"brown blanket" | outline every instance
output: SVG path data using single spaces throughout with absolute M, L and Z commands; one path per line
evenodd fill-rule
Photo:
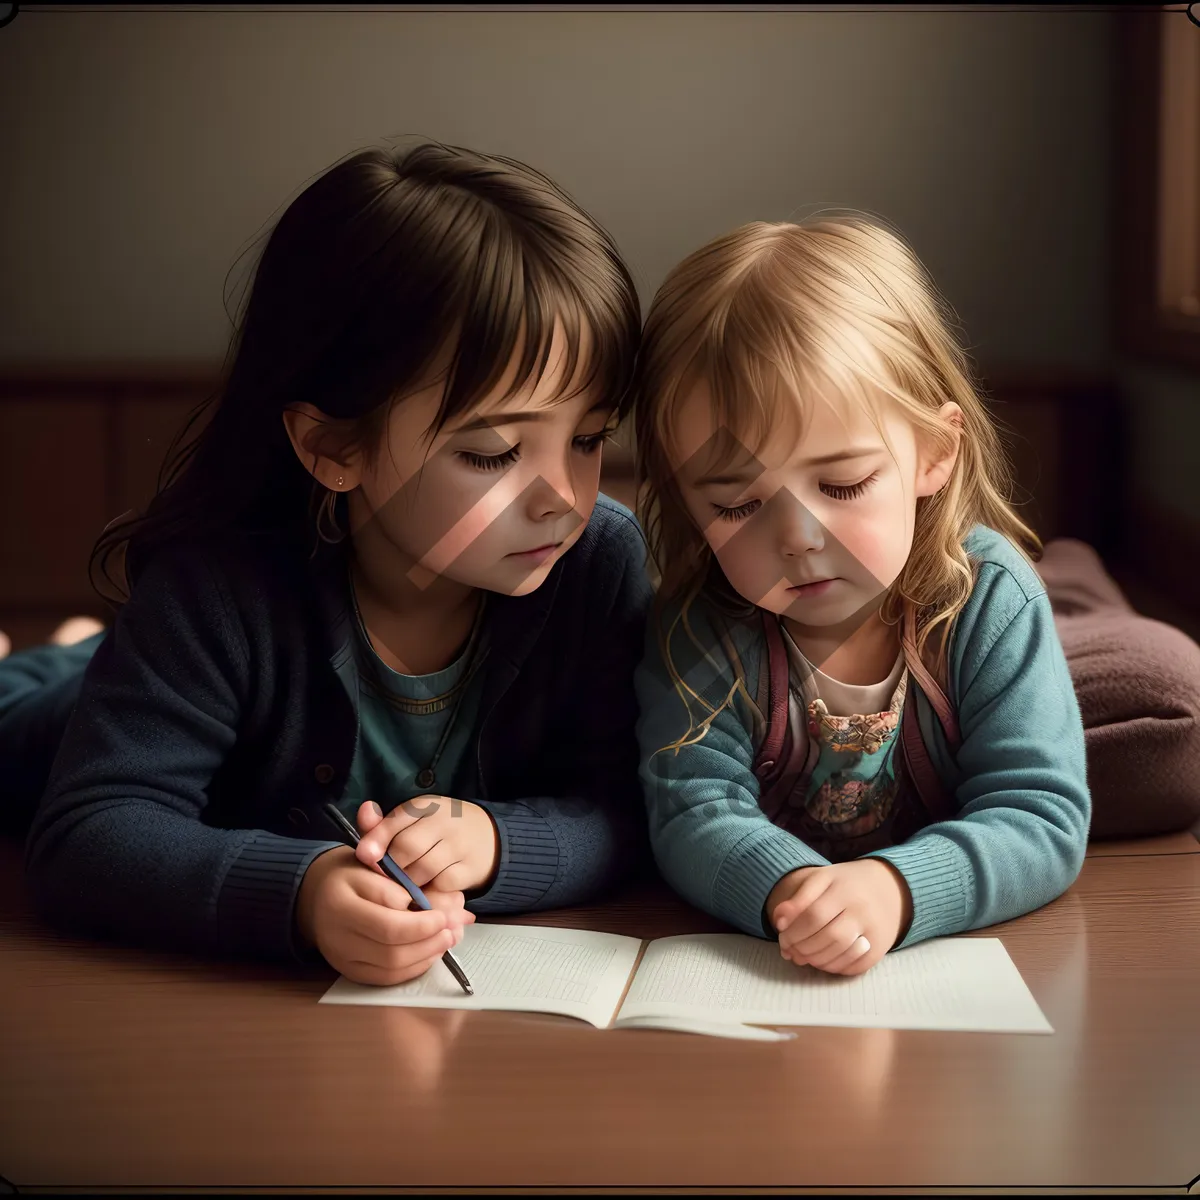
M 1038 569 L 1047 589 L 1080 704 L 1084 724 L 1093 807 L 1092 839 L 1147 836 L 1188 830 L 1200 819 L 1200 647 L 1180 629 L 1137 615 L 1090 545 L 1073 539 L 1057 539 L 1048 543 Z

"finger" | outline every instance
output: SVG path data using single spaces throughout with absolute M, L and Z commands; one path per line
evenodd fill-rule
M 871 944 L 863 936 L 852 930 L 829 945 L 821 952 L 807 955 L 808 963 L 820 970 L 826 970 L 832 964 L 843 961 L 852 961 L 852 957 L 865 951 L 859 948 L 864 941 L 868 952 Z
M 405 888 L 379 870 L 353 872 L 351 890 L 353 895 L 360 900 L 399 911 L 416 910 L 413 898 Z
M 793 895 L 775 907 L 774 920 L 777 931 L 782 932 L 826 890 L 832 881 L 830 876 L 824 871 L 817 869 L 806 875 Z
M 465 909 L 465 899 L 462 890 L 443 890 L 431 889 L 427 894 L 427 899 L 434 908 L 444 912 L 452 919 L 468 924 L 474 922 L 475 914 Z
M 780 936 L 780 940 L 790 946 L 798 946 L 803 942 L 824 930 L 830 923 L 842 916 L 844 907 L 833 898 L 823 895 L 808 908 L 797 914 Z
M 388 845 L 386 851 L 411 877 L 410 867 L 443 838 L 436 821 L 422 821 L 409 826 L 394 837 Z
M 888 951 L 887 947 L 882 944 L 872 946 L 871 950 L 847 965 L 838 967 L 838 974 L 845 976 L 861 975 L 885 958 Z
M 420 837 L 419 827 L 394 839 L 389 853 L 403 868 L 413 882 L 423 888 L 443 870 L 456 862 L 457 858 L 451 845 L 433 829 L 432 836 Z
M 348 931 L 380 946 L 414 944 L 453 929 L 453 923 L 445 914 L 435 910 L 427 911 L 415 910 L 401 913 L 378 905 L 365 905 L 351 915 L 346 926 Z
M 469 863 L 463 860 L 448 862 L 424 887 L 430 899 L 435 892 L 444 889 L 454 891 L 463 891 L 477 882 L 478 876 L 472 869 Z
M 368 865 L 372 865 L 381 859 L 396 836 L 423 819 L 439 812 L 438 797 L 421 798 L 428 803 L 413 805 L 412 801 L 399 806 L 378 822 L 366 833 L 361 836 L 356 852 L 360 860 Z
M 465 909 L 465 898 L 461 891 L 430 891 L 425 894 L 431 909 L 423 910 L 413 907 L 415 903 L 404 889 L 385 876 L 363 872 L 362 878 L 355 878 L 355 898 L 365 906 L 361 911 L 355 909 L 348 917 L 349 923 L 359 922 L 363 932 L 377 940 L 393 943 L 404 938 L 403 930 L 411 926 L 415 931 L 413 937 L 424 936 L 441 928 L 464 926 L 476 922 L 475 914 Z M 422 920 L 415 925 L 411 924 L 419 914 Z
M 387 969 L 403 969 L 425 958 L 439 957 L 454 945 L 454 933 L 449 929 L 443 929 L 430 936 L 402 943 L 388 944 L 376 941 L 352 931 L 348 933 L 343 944 L 346 956 L 355 961 L 368 962 Z
M 811 964 L 826 972 L 833 974 L 846 974 L 849 969 L 872 955 L 873 948 L 868 938 L 864 935 L 859 935 L 854 940 L 841 954 L 829 958 L 823 963 L 814 962 Z
M 426 897 L 431 906 L 445 913 L 449 926 L 460 926 L 473 923 L 475 916 L 467 911 L 462 900 L 452 900 L 448 902 L 442 897 L 462 897 L 462 891 L 439 892 L 432 884 L 426 886 L 423 890 Z
M 455 937 L 452 930 L 446 929 L 431 937 L 411 944 L 394 946 L 385 948 L 381 965 L 398 970 L 403 970 L 416 963 L 428 958 L 439 958 L 455 946 Z
M 383 818 L 382 808 L 375 801 L 364 801 L 359 807 L 356 813 L 356 824 L 360 837 L 371 831 Z
M 342 921 L 346 928 L 381 944 L 395 944 L 420 940 L 450 927 L 454 922 L 453 915 L 438 907 L 424 910 L 410 908 L 401 909 L 392 904 L 382 903 L 368 895 L 358 893 L 345 906 Z M 388 883 L 392 881 L 370 875 L 371 882 Z M 407 901 L 407 894 L 397 888 Z M 388 899 L 395 899 L 389 892 Z
M 843 953 L 862 931 L 862 921 L 852 918 L 848 913 L 844 912 L 819 931 L 804 938 L 788 939 L 789 947 L 815 963 L 818 959 L 825 960 L 830 959 L 830 951 L 837 947 L 837 953 Z
M 343 975 L 355 982 L 371 986 L 394 986 L 418 977 L 427 972 L 439 958 L 431 957 L 407 968 L 401 969 L 386 968 L 367 961 L 352 961 L 339 968 Z

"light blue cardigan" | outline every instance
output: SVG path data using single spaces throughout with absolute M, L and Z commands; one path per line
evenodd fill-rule
M 1005 921 L 1038 908 L 1062 894 L 1077 878 L 1084 856 L 1091 813 L 1082 717 L 1041 578 L 1008 540 L 992 529 L 977 525 L 964 545 L 977 566 L 975 588 L 954 624 L 949 651 L 948 692 L 958 714 L 962 743 L 953 759 L 933 709 L 917 688 L 918 716 L 932 762 L 959 810 L 955 818 L 925 827 L 904 843 L 875 852 L 899 869 L 912 892 L 913 919 L 901 946 Z M 829 862 L 802 841 L 770 821 L 757 806 L 758 784 L 752 771 L 754 714 L 741 696 L 721 712 L 700 741 L 679 751 L 663 750 L 688 731 L 688 716 L 664 664 L 653 619 L 636 681 L 640 710 L 641 774 L 655 859 L 663 876 L 686 900 L 754 936 L 774 936 L 765 922 L 764 905 L 774 885 L 791 870 Z M 671 639 L 671 657 L 692 688 L 715 706 L 725 699 L 736 676 L 698 601 L 690 608 L 689 623 L 698 641 L 714 649 L 708 662 L 702 660 L 678 623 Z M 757 621 L 732 624 L 731 632 L 750 697 L 755 697 L 763 643 Z M 708 713 L 691 701 L 695 721 Z

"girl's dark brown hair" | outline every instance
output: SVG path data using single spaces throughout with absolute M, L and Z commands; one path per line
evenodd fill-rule
M 144 512 L 109 526 L 94 546 L 88 569 L 126 593 L 158 548 L 181 539 L 241 530 L 312 538 L 316 500 L 324 491 L 300 462 L 286 434 L 282 413 L 301 402 L 310 403 L 363 445 L 368 455 L 378 447 L 391 403 L 429 383 L 434 366 L 449 361 L 444 396 L 430 434 L 471 409 L 497 386 L 519 351 L 520 357 L 510 394 L 545 371 L 556 321 L 564 330 L 569 361 L 561 378 L 611 401 L 614 417 L 624 418 L 631 403 L 630 382 L 641 328 L 637 290 L 610 236 L 548 177 L 519 161 L 428 141 L 408 150 L 370 149 L 356 153 L 319 176 L 288 207 L 267 239 L 217 392 L 195 410 L 169 450 L 156 494 Z M 125 589 L 110 572 L 115 560 L 123 566 Z M 188 434 L 211 411 L 199 434 Z

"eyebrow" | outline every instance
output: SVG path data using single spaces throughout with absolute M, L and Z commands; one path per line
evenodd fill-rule
M 453 432 L 458 434 L 528 421 L 539 421 L 549 419 L 551 412 L 545 408 L 498 413 L 492 416 L 479 416 L 456 428 Z M 596 402 L 585 415 L 589 416 L 601 412 L 611 412 L 614 406 L 605 402 Z
M 748 482 L 760 472 L 756 469 L 749 467 L 720 473 L 701 476 L 692 485 L 698 487 L 723 485 Z M 865 457 L 878 451 L 878 447 L 857 447 L 807 459 L 802 465 L 807 466 L 818 466 Z

